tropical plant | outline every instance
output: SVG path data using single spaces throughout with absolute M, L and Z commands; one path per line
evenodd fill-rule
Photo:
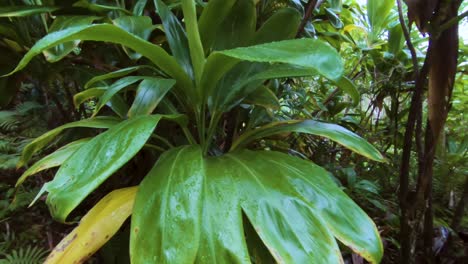
M 155 153 L 162 153 L 139 185 L 112 191 L 94 206 L 81 220 L 80 225 L 65 238 L 50 255 L 45 263 L 69 263 L 84 261 L 112 237 L 131 214 L 130 254 L 132 263 L 268 263 L 275 261 L 282 263 L 338 263 L 343 260 L 336 239 L 372 263 L 380 262 L 383 251 L 378 231 L 374 223 L 334 182 L 327 171 L 311 162 L 275 151 L 259 150 L 259 140 L 278 134 L 296 132 L 324 137 L 372 160 L 381 161 L 386 160 L 373 146 L 356 134 L 340 126 L 313 120 L 297 120 L 279 119 L 273 115 L 273 122 L 255 121 L 254 110 L 263 107 L 274 113 L 276 98 L 267 85 L 270 79 L 319 75 L 340 86 L 349 86 L 350 81 L 343 76 L 343 64 L 336 50 L 321 40 L 307 38 L 294 40 L 301 20 L 300 12 L 290 7 L 279 8 L 257 27 L 256 0 L 213 0 L 198 6 L 194 0 L 182 0 L 177 8 L 182 8 L 183 20 L 179 19 L 163 1 L 155 0 L 154 5 L 161 20 L 165 41 L 160 45 L 147 41 L 156 27 L 148 16 L 118 16 L 110 22 L 83 18 L 87 23 L 70 22 L 67 27 L 51 33 L 40 40 L 27 52 L 11 74 L 21 70 L 36 56 L 42 53 L 50 57 L 50 50 L 71 52 L 66 47 L 78 41 L 101 41 L 122 45 L 129 56 L 140 61 L 136 65 L 92 78 L 86 85 L 87 89 L 75 95 L 74 100 L 77 106 L 88 101 L 93 117 L 59 126 L 37 138 L 24 148 L 18 166 L 25 166 L 33 155 L 45 147 L 64 130 L 77 127 L 108 129 L 99 135 L 74 141 L 40 160 L 28 169 L 19 180 L 19 185 L 31 175 L 45 169 L 60 166 L 53 180 L 45 184 L 36 198 L 47 192 L 47 203 L 54 218 L 65 223 L 71 212 L 88 196 L 144 148 Z M 235 115 L 242 116 L 230 123 Z M 145 7 L 146 1 L 137 1 Z M 116 114 L 111 115 L 106 106 Z M 135 15 L 142 14 L 135 8 Z M 180 129 L 169 124 L 176 123 Z

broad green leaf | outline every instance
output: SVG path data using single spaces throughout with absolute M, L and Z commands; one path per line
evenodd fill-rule
M 212 44 L 215 38 L 219 28 L 221 24 L 225 18 L 229 13 L 231 9 L 236 2 L 236 0 L 210 0 L 207 5 L 204 9 L 199 20 L 199 27 L 200 35 L 203 45 L 203 47 L 207 54 L 211 53 Z
M 254 62 L 277 63 L 283 63 L 283 65 L 277 66 L 272 66 L 272 70 L 269 72 L 270 78 L 279 78 L 274 76 L 275 67 L 281 67 L 281 77 L 296 76 L 305 76 L 318 73 L 332 80 L 336 81 L 340 79 L 343 73 L 343 64 L 339 55 L 335 50 L 320 40 L 306 39 L 297 39 L 295 40 L 288 40 L 229 50 L 215 52 L 208 57 L 205 70 L 201 83 L 203 97 L 206 98 L 213 95 L 216 86 L 220 87 L 219 81 L 230 71 L 236 71 L 233 67 L 241 60 Z M 224 87 L 224 89 L 231 89 L 231 87 Z M 284 64 L 289 64 L 289 66 L 284 66 Z M 245 82 L 242 78 L 240 81 Z
M 360 100 L 360 94 L 357 88 L 351 80 L 344 76 L 342 76 L 336 83 L 336 85 L 350 96 L 353 102 L 354 107 L 355 106 L 359 104 Z
M 157 12 L 160 17 L 165 31 L 165 35 L 173 56 L 183 68 L 186 73 L 190 78 L 194 79 L 194 76 L 187 37 L 185 30 L 179 20 L 161 0 L 154 0 L 154 4 L 156 8 Z
M 99 112 L 102 107 L 108 103 L 111 98 L 123 89 L 144 79 L 149 77 L 137 76 L 127 76 L 129 77 L 124 77 L 118 80 L 107 88 L 105 92 L 99 98 L 99 100 L 96 106 L 94 111 L 94 115 L 95 115 Z
M 107 73 L 102 75 L 96 76 L 89 80 L 85 85 L 85 89 L 91 88 L 90 87 L 94 84 L 100 82 L 107 81 L 105 80 L 111 79 L 118 78 L 129 74 L 144 68 L 146 68 L 149 66 L 142 65 L 140 66 L 136 66 L 120 69 L 116 71 Z
M 142 182 L 136 195 L 131 232 L 130 249 L 132 263 L 251 263 L 246 241 L 253 238 L 244 235 L 242 212 L 247 216 L 255 231 L 278 263 L 340 263 L 342 259 L 335 237 L 372 263 L 378 263 L 382 257 L 383 249 L 377 229 L 372 221 L 333 181 L 325 170 L 312 163 L 277 152 L 253 151 L 244 150 L 217 157 L 203 157 L 201 148 L 197 146 L 188 146 L 170 150 L 163 155 Z
M 202 77 L 200 84 L 202 97 L 203 101 L 206 101 L 207 97 L 211 96 L 214 88 L 217 84 L 219 80 L 239 62 L 238 60 L 228 57 L 220 55 L 216 56 L 212 56 L 210 55 L 207 60 Z
M 119 118 L 111 117 L 96 117 L 94 118 L 86 119 L 66 124 L 49 131 L 46 133 L 35 139 L 30 143 L 23 149 L 20 161 L 18 163 L 17 167 L 21 167 L 25 165 L 29 161 L 33 154 L 37 152 L 43 148 L 65 129 L 77 127 L 100 128 L 109 128 L 114 126 L 120 122 Z
M 256 33 L 252 44 L 261 44 L 276 41 L 291 39 L 295 37 L 296 33 L 301 22 L 302 18 L 300 14 L 296 9 L 290 8 L 282 8 L 273 14 L 260 28 Z
M 184 19 L 187 35 L 190 53 L 192 63 L 194 71 L 195 79 L 197 85 L 200 81 L 201 77 L 205 63 L 205 56 L 199 33 L 195 3 L 195 1 L 191 0 L 181 0 Z
M 147 16 L 122 16 L 112 20 L 113 24 L 138 37 L 147 41 L 152 31 L 155 27 L 152 24 L 151 18 Z M 128 49 L 123 45 L 124 50 L 131 59 L 137 60 L 143 56 L 138 53 Z
M 296 39 L 292 40 L 287 40 L 253 46 L 215 52 L 213 55 L 219 54 L 245 61 L 275 63 L 285 63 L 314 69 L 320 74 L 332 80 L 337 80 L 343 75 L 343 63 L 337 51 L 322 41 L 313 39 Z
M 392 54 L 396 55 L 401 52 L 404 46 L 404 38 L 401 26 L 400 24 L 396 24 L 396 25 L 390 28 L 388 34 L 389 32 L 388 42 L 389 50 Z
M 202 177 L 203 169 L 201 152 L 193 155 L 180 155 L 185 150 L 179 148 L 178 151 L 171 151 L 160 158 L 156 165 L 140 184 L 140 188 L 135 201 L 135 213 L 132 217 L 131 239 L 130 248 L 132 263 L 194 263 L 200 239 L 200 213 L 202 195 L 201 191 L 203 184 Z M 195 177 L 186 177 L 191 174 Z
M 177 80 L 179 87 L 188 93 L 194 89 L 188 89 L 192 86 L 192 82 L 180 67 L 175 59 L 168 54 L 163 48 L 146 41 L 114 25 L 106 24 L 94 24 L 69 28 L 64 30 L 52 33 L 39 40 L 25 55 L 14 70 L 7 75 L 10 75 L 24 68 L 31 60 L 35 56 L 39 54 L 44 50 L 60 44 L 75 40 L 80 40 L 105 41 L 124 45 L 132 49 L 146 57 L 162 70 Z
M 81 219 L 80 224 L 61 241 L 50 254 L 44 264 L 82 263 L 103 246 L 120 228 L 128 217 L 131 215 L 137 190 L 136 186 L 127 188 L 115 190 L 108 194 L 103 198 Z
M 152 113 L 159 103 L 164 97 L 169 90 L 175 85 L 175 81 L 171 79 L 149 78 L 145 78 L 140 84 L 137 90 L 136 96 L 134 101 L 127 115 L 130 117 L 141 115 L 148 115 Z
M 260 87 L 265 80 L 287 77 L 293 77 L 312 76 L 318 72 L 313 69 L 288 64 L 276 63 L 278 64 L 258 63 L 242 62 L 239 63 L 224 75 L 225 76 L 218 81 L 213 91 L 209 92 L 208 101 L 208 105 L 213 112 L 226 112 L 236 105 L 246 97 Z
M 131 118 L 116 125 L 105 132 L 95 137 L 84 145 L 74 153 L 70 158 L 65 161 L 58 171 L 53 180 L 45 184 L 42 188 L 38 196 L 47 191 L 48 192 L 47 203 L 53 217 L 58 220 L 64 222 L 71 211 L 77 206 L 92 192 L 109 177 L 131 159 L 144 145 L 152 133 L 161 118 L 167 119 L 171 119 L 182 122 L 182 115 L 167 116 L 156 115 L 152 116 L 140 116 Z
M 383 248 L 377 228 L 370 218 L 339 188 L 324 169 L 310 162 L 276 152 L 265 152 L 242 151 L 230 155 L 230 159 L 237 159 L 237 163 L 245 168 L 253 176 L 258 176 L 260 182 L 274 190 L 291 188 L 290 192 L 299 194 L 305 203 L 313 213 L 309 222 L 293 220 L 304 216 L 304 211 L 308 211 L 299 200 L 294 202 L 287 198 L 280 202 L 280 206 L 289 207 L 286 209 L 269 206 L 256 205 L 265 201 L 261 192 L 256 192 L 261 186 L 255 187 L 245 183 L 241 188 L 246 194 L 255 193 L 256 198 L 248 199 L 246 204 L 242 206 L 257 231 L 261 223 L 255 224 L 254 215 L 258 215 L 267 222 L 275 223 L 271 214 L 276 209 L 276 214 L 281 214 L 285 220 L 293 222 L 292 228 L 305 226 L 311 232 L 296 232 L 296 237 L 306 234 L 312 234 L 312 244 L 319 243 L 315 238 L 319 237 L 328 243 L 327 235 L 323 234 L 323 229 L 314 230 L 317 225 L 324 224 L 330 233 L 355 252 L 363 257 L 371 263 L 379 263 L 383 254 Z M 307 252 L 311 254 L 316 254 L 325 260 L 327 256 L 326 251 L 324 252 Z M 272 239 L 290 246 L 277 238 L 277 234 L 271 234 Z M 293 261 L 289 263 L 314 263 L 318 261 Z M 276 193 L 270 192 L 271 199 L 277 199 Z M 323 263 L 339 263 L 329 259 Z M 268 227 L 261 228 L 265 233 L 269 232 Z M 280 235 L 283 230 L 280 226 L 278 230 Z M 293 252 L 288 247 L 287 254 Z M 270 179 L 279 179 L 274 182 Z M 261 232 L 259 236 L 263 238 Z
M 75 26 L 87 25 L 91 24 L 95 20 L 100 17 L 88 16 L 58 16 L 51 25 L 49 29 L 49 33 L 55 32 Z M 76 40 L 74 41 L 68 42 L 43 51 L 43 53 L 47 61 L 51 62 L 55 62 L 60 60 L 70 53 L 79 46 L 80 40 Z
M 245 98 L 244 102 L 250 104 L 254 105 L 258 105 L 268 109 L 272 109 L 277 110 L 280 108 L 280 104 L 278 99 L 276 96 L 268 87 L 264 86 L 261 86 L 258 88 L 252 93 L 247 97 Z
M 296 184 L 301 184 L 300 188 L 309 188 L 309 192 L 315 191 L 314 194 L 320 196 L 316 189 L 311 186 L 303 179 L 306 172 L 311 173 L 312 169 L 305 170 L 303 175 L 286 170 L 283 166 L 288 165 L 296 165 L 296 160 L 291 160 L 285 155 L 279 159 L 273 153 L 251 152 L 245 152 L 227 155 L 226 160 L 230 167 L 238 166 L 234 173 L 244 173 L 245 177 L 240 182 L 238 187 L 246 198 L 240 205 L 257 233 L 272 255 L 278 263 L 338 263 L 342 262 L 337 243 L 327 225 L 320 210 L 314 210 L 316 200 L 308 201 L 301 194 Z M 327 172 L 323 171 L 313 171 L 316 177 L 328 177 Z M 330 195 L 334 191 L 333 184 L 328 186 L 322 183 L 320 187 L 328 190 Z M 261 161 L 267 158 L 270 162 Z M 258 163 L 252 165 L 252 161 Z M 272 176 L 276 180 L 270 180 Z M 317 181 L 313 183 L 318 185 Z
M 262 138 L 281 133 L 290 132 L 297 132 L 315 135 L 327 138 L 359 154 L 376 161 L 385 162 L 386 160 L 378 150 L 364 139 L 354 133 L 339 125 L 326 123 L 310 120 L 300 121 L 302 120 L 288 120 L 290 121 L 275 122 L 253 130 L 246 132 L 233 143 L 232 150 L 236 149 L 256 139 Z
M 218 30 L 213 42 L 212 47 L 204 47 L 212 50 L 225 50 L 249 45 L 255 32 L 256 24 L 256 9 L 252 0 L 237 0 L 224 20 L 218 28 Z
M 375 40 L 381 32 L 386 26 L 386 23 L 388 23 L 387 17 L 389 16 L 391 10 L 395 4 L 395 0 L 367 0 L 367 14 L 368 20 L 372 30 L 372 36 Z
M 26 6 L 16 6 L 0 7 L 0 17 L 17 17 L 28 16 L 42 13 L 46 13 L 55 11 L 59 9 L 58 7 L 46 6 L 42 6 L 28 5 Z
M 20 185 L 30 176 L 44 170 L 55 167 L 60 166 L 65 161 L 84 144 L 90 139 L 86 138 L 68 144 L 48 155 L 35 163 L 23 173 L 16 183 L 16 188 Z

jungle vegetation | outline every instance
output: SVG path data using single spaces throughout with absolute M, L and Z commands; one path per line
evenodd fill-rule
M 74 1 L 34 0 L 0 0 L 0 263 L 402 263 L 467 263 L 468 259 L 468 138 L 466 134 L 467 93 L 467 3 L 460 0 L 140 0 L 78 0 Z

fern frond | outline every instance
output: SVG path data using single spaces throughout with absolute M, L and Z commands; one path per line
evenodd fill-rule
M 10 131 L 15 130 L 18 125 L 20 122 L 20 116 L 14 111 L 0 111 L 0 128 L 1 130 Z
M 0 170 L 8 170 L 15 169 L 17 164 L 19 160 L 19 154 L 6 154 L 0 153 Z
M 12 250 L 11 253 L 5 255 L 4 259 L 0 260 L 1 262 L 11 264 L 38 264 L 43 263 L 44 260 L 48 253 L 48 251 L 40 247 L 35 246 L 31 247 L 32 246 L 26 246 L 28 247 L 23 247 L 17 250 Z
M 34 101 L 28 101 L 21 103 L 16 106 L 16 112 L 20 115 L 25 115 L 29 113 L 29 112 L 33 110 L 37 110 L 42 108 L 44 107 L 40 104 Z

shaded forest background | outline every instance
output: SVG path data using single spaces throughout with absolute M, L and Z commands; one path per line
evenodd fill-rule
M 467 28 L 466 12 L 468 3 L 459 1 L 381 1 L 373 11 L 362 1 L 315 1 L 259 0 L 257 12 L 258 21 L 264 21 L 280 7 L 289 6 L 299 9 L 304 18 L 296 37 L 320 38 L 338 50 L 345 64 L 345 76 L 354 82 L 354 86 L 343 89 L 321 77 L 278 79 L 267 83 L 277 100 L 265 97 L 260 107 L 248 114 L 269 118 L 314 119 L 338 124 L 353 131 L 369 141 L 387 158 L 388 163 L 377 163 L 355 154 L 328 140 L 304 134 L 288 133 L 261 141 L 261 148 L 282 151 L 314 162 L 333 173 L 336 182 L 376 223 L 383 240 L 385 253 L 382 263 L 468 263 L 468 216 L 466 212 L 468 201 L 468 146 L 467 125 L 468 95 L 467 32 L 459 31 Z M 56 223 L 50 216 L 46 205 L 41 201 L 27 208 L 43 184 L 53 178 L 55 169 L 43 171 L 15 189 L 16 182 L 27 168 L 17 168 L 22 149 L 36 137 L 60 125 L 89 117 L 97 103 L 91 99 L 80 105 L 73 95 L 84 91 L 84 84 L 94 76 L 134 65 L 130 51 L 115 45 L 92 42 L 74 43 L 64 58 L 56 63 L 48 63 L 45 56 L 38 57 L 23 71 L 0 80 L 0 263 L 15 263 L 21 258 L 37 264 L 74 226 Z M 0 75 L 10 72 L 29 48 L 46 34 L 67 27 L 55 19 L 55 14 L 79 12 L 100 16 L 104 19 L 113 18 L 120 12 L 132 12 L 137 1 L 82 1 L 78 11 L 64 4 L 64 11 L 16 16 L 4 9 L 14 5 L 54 5 L 53 1 L 4 1 L 0 3 Z M 88 263 L 127 263 L 128 230 L 123 229 L 91 259 Z M 121 185 L 122 177 L 112 177 L 77 210 L 78 217 L 105 193 Z M 66 133 L 47 147 L 42 154 L 50 153 L 60 147 L 59 142 L 71 141 L 88 130 L 75 130 Z M 156 25 L 162 23 L 150 3 L 143 11 Z M 346 263 L 365 263 L 359 255 L 344 250 Z M 147 170 L 134 161 L 125 166 L 124 171 L 141 173 Z M 148 39 L 154 43 L 164 43 L 164 35 L 156 29 Z M 231 112 L 225 120 L 235 120 L 242 112 Z M 177 1 L 166 1 L 177 11 Z

